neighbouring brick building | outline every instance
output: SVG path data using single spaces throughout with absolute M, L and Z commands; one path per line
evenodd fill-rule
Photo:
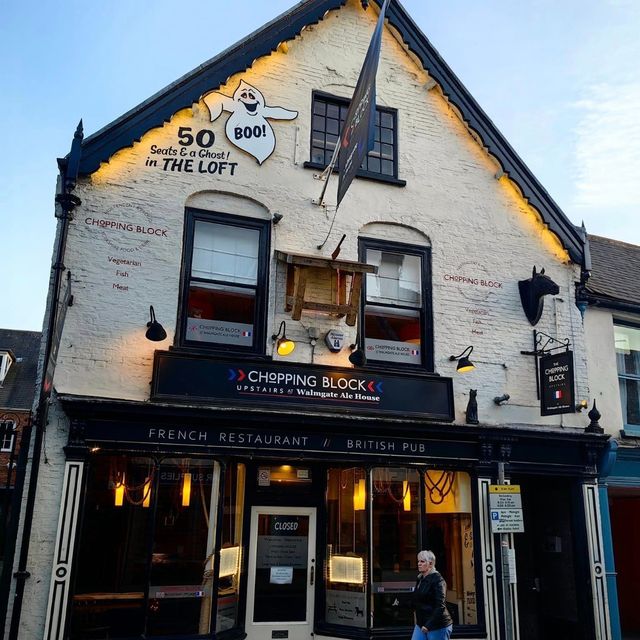
M 337 212 L 333 180 L 320 207 L 321 173 L 332 154 L 379 10 L 378 2 L 308 0 L 282 15 L 82 142 L 62 163 L 56 264 L 65 266 L 73 295 L 59 345 L 47 431 L 47 465 L 40 464 L 30 549 L 12 617 L 23 638 L 290 638 L 407 638 L 413 621 L 406 601 L 416 578 L 416 552 L 431 547 L 448 584 L 447 599 L 458 637 L 503 639 L 505 612 L 512 612 L 516 638 L 607 638 L 609 633 L 596 468 L 609 440 L 574 405 L 590 398 L 584 331 L 574 292 L 588 270 L 585 232 L 569 221 L 398 3 L 390 2 L 377 77 L 375 145 Z M 490 496 L 501 475 L 521 488 L 521 507 L 501 512 Z M 47 308 L 57 309 L 60 296 L 55 292 Z
M 36 377 L 41 334 L 37 332 L 6 329 L 0 329 L 0 580 L 0 611 L 4 610 L 8 588 L 10 583 L 11 563 L 16 528 L 17 512 L 13 506 L 18 468 L 18 463 L 26 464 L 26 455 L 19 456 L 24 432 L 28 432 L 31 422 L 31 415 L 36 389 Z

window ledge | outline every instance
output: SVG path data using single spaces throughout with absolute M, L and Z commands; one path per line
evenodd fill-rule
M 620 432 L 621 437 L 624 439 L 632 439 L 636 440 L 636 439 L 640 438 L 640 426 L 625 425 L 623 429 Z
M 367 180 L 384 183 L 400 187 L 406 186 L 406 180 L 402 180 L 394 177 L 370 172 L 358 171 L 355 177 Z M 303 164 L 304 168 L 322 171 L 327 167 L 322 164 L 309 161 L 305 161 Z M 334 168 L 333 172 L 337 174 L 338 170 Z

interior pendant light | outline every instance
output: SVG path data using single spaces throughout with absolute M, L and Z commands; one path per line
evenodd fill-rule
M 125 477 L 123 472 L 120 480 L 116 482 L 114 489 L 114 503 L 116 507 L 122 507 L 124 502 L 125 488 Z
M 182 498 L 182 507 L 189 507 L 190 505 L 191 486 L 192 474 L 189 472 L 185 472 L 183 475 Z
M 365 479 L 359 479 L 354 485 L 354 490 L 353 503 L 354 511 L 361 511 L 365 509 L 366 497 L 366 486 Z
M 283 320 L 280 325 L 277 333 L 272 335 L 272 339 L 276 344 L 276 349 L 279 356 L 288 356 L 295 350 L 295 342 L 286 337 L 286 322 Z
M 408 480 L 403 480 L 403 511 L 407 512 L 411 511 L 411 496 L 410 485 Z
M 142 504 L 143 508 L 147 508 L 150 506 L 151 496 L 151 477 L 147 477 L 145 480 L 143 490 L 143 500 Z
M 452 361 L 459 360 L 456 368 L 457 373 L 464 373 L 475 369 L 475 365 L 470 361 L 469 357 L 473 350 L 473 346 L 468 346 L 462 353 L 457 356 L 450 356 L 448 360 Z

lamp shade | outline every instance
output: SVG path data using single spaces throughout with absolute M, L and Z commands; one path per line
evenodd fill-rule
M 153 306 L 150 306 L 150 320 L 147 324 L 147 330 L 145 336 L 148 340 L 157 342 L 162 341 L 167 338 L 167 334 L 162 326 L 156 319 L 154 310 Z
M 288 356 L 295 350 L 295 342 L 286 337 L 286 324 L 283 320 L 280 325 L 277 333 L 272 335 L 272 340 L 276 342 L 276 350 L 279 356 Z
M 456 369 L 457 372 L 462 373 L 470 371 L 475 369 L 475 365 L 466 356 L 459 359 Z

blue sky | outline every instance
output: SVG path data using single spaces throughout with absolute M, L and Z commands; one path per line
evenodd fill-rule
M 294 4 L 291 0 L 235 0 L 231 3 L 193 0 L 183 6 L 168 0 L 113 0 L 104 3 L 75 0 L 4 2 L 0 22 L 0 121 L 5 122 L 0 165 L 0 230 L 3 276 L 0 280 L 0 328 L 41 329 L 55 228 L 53 200 L 57 171 L 56 158 L 67 153 L 78 119 L 83 118 L 87 136 Z M 589 232 L 640 245 L 640 21 L 640 0 L 404 0 L 403 5 L 574 224 L 584 220 Z

